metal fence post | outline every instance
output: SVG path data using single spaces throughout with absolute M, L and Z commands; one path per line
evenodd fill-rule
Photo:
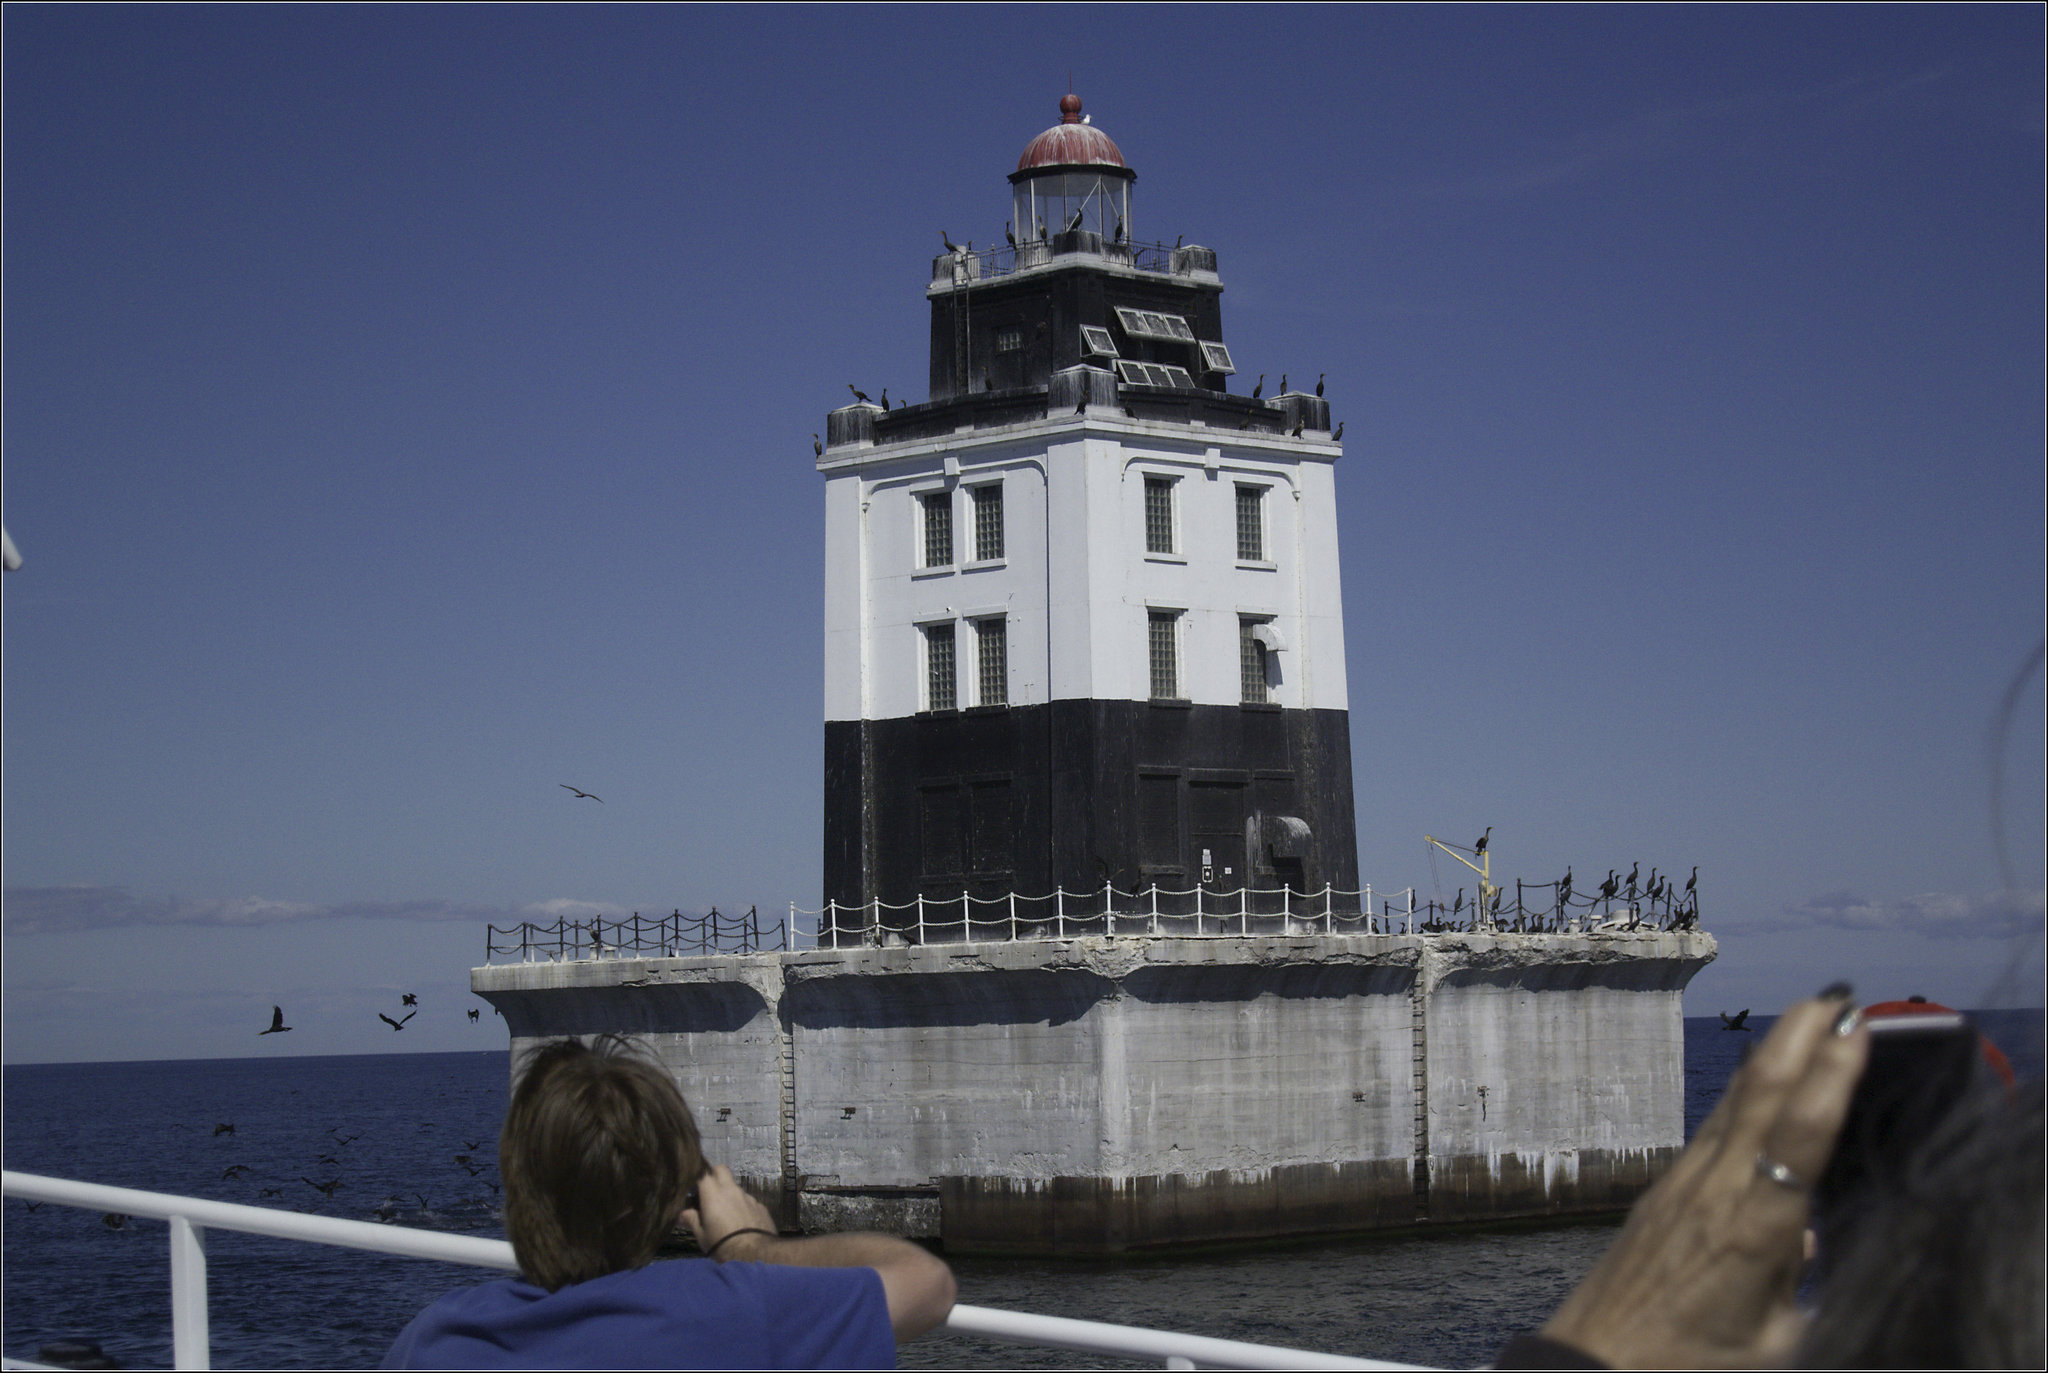
M 962 900 L 963 920 L 963 942 L 971 942 L 972 938 L 971 927 L 971 910 L 969 904 L 970 898 L 968 892 L 963 888 Z
M 920 945 L 924 942 L 924 898 L 920 890 L 916 897 L 916 919 Z
M 1008 896 L 1009 936 L 1011 943 L 1017 940 L 1016 903 L 1016 893 L 1013 889 Z
M 210 1368 L 210 1340 L 204 1231 L 181 1214 L 169 1217 L 174 1368 L 204 1370 Z
M 1063 884 L 1056 886 L 1056 933 L 1059 938 L 1065 938 L 1064 923 L 1064 893 Z

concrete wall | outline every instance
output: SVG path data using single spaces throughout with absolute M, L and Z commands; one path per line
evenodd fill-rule
M 786 1225 L 879 1224 L 940 1235 L 955 1248 L 1079 1252 L 1601 1208 L 1626 1203 L 1682 1144 L 1681 988 L 1715 952 L 1711 936 L 1688 933 L 1554 936 L 1299 936 L 1238 939 L 1091 939 L 475 968 L 472 986 L 506 1014 L 518 1055 L 541 1038 L 615 1030 L 641 1034 L 683 1085 L 711 1154 L 776 1201 Z

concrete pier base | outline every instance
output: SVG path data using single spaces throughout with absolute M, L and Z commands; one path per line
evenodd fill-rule
M 622 1032 L 639 1036 L 677 1078 L 697 1117 L 709 1157 L 727 1164 L 795 1230 L 873 1228 L 941 1238 L 953 1250 L 1086 1253 L 1624 1207 L 1683 1145 L 1681 990 L 1716 951 L 1703 932 L 1577 935 L 1475 934 L 1080 939 L 805 951 L 801 953 L 499 965 L 473 969 L 472 988 L 504 1012 L 513 1038 L 513 1072 L 524 1050 L 547 1037 Z

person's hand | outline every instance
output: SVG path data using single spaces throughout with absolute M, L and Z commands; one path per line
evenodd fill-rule
M 683 1208 L 679 1218 L 707 1255 L 724 1238 L 738 1230 L 755 1229 L 766 1231 L 771 1238 L 776 1232 L 775 1221 L 766 1206 L 741 1188 L 725 1165 L 716 1165 L 707 1170 L 696 1184 L 697 1206 Z M 729 1245 L 720 1257 L 734 1257 Z
M 1733 1079 L 1721 1103 L 1668 1173 L 1639 1200 L 1614 1244 L 1541 1332 L 1618 1367 L 1703 1367 L 1782 1366 L 1800 1343 L 1804 1322 L 1793 1303 L 1804 1251 L 1811 1188 L 1826 1167 L 1868 1053 L 1868 1033 L 1851 1019 L 1851 1034 L 1836 1033 L 1850 1009 L 1845 998 L 1802 1002 L 1788 1010 Z

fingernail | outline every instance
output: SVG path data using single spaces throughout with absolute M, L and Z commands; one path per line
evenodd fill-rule
M 1828 985 L 1818 994 L 1820 999 L 1827 1000 L 1848 1000 L 1853 994 L 1853 987 L 1847 981 L 1837 981 Z
M 1864 1022 L 1861 1008 L 1852 1005 L 1846 1008 L 1837 1019 L 1834 1026 L 1834 1033 L 1840 1037 L 1848 1037 Z

